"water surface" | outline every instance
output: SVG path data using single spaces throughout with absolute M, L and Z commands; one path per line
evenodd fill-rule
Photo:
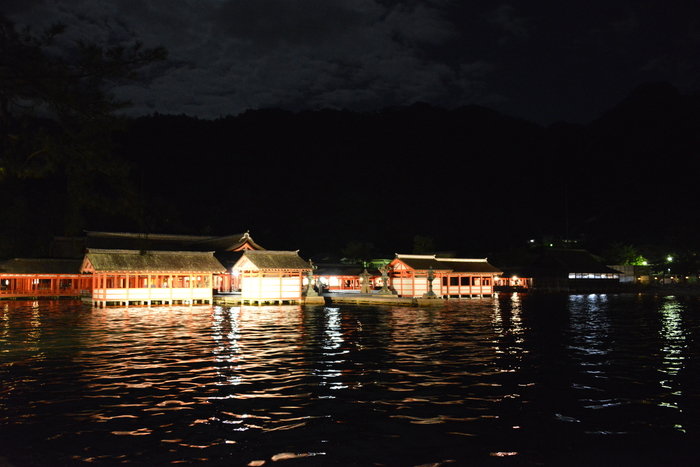
M 174 307 L 93 309 L 78 302 L 0 302 L 0 454 L 16 467 L 56 465 L 279 465 L 299 466 L 550 465 L 696 465 L 700 442 L 700 304 L 697 297 L 663 297 L 628 295 L 502 295 L 498 298 L 449 302 L 445 307 L 419 308 L 376 306 Z

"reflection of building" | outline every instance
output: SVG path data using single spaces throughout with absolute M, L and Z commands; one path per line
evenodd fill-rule
M 92 283 L 90 278 L 80 273 L 81 260 L 64 259 L 13 259 L 0 263 L 0 297 L 14 298 L 19 297 L 77 297 L 89 291 Z
M 92 275 L 92 304 L 98 306 L 119 305 L 142 305 L 211 304 L 213 297 L 213 276 L 225 271 L 212 252 L 184 252 L 121 250 L 107 250 L 93 249 L 86 254 L 81 271 Z
M 240 274 L 241 294 L 241 301 L 260 304 L 266 302 L 297 302 L 302 300 L 302 275 L 311 269 L 310 265 L 301 258 L 296 251 L 290 251 L 246 250 L 232 268 Z
M 439 258 L 434 255 L 405 255 L 397 254 L 396 258 L 390 263 L 391 273 L 391 287 L 400 297 L 421 297 L 429 291 L 428 273 L 432 270 L 434 277 L 432 284 L 433 292 L 438 296 L 453 298 L 492 295 L 494 291 L 494 280 L 503 273 L 483 259 Z
M 552 291 L 592 292 L 609 290 L 619 284 L 620 272 L 606 266 L 592 255 L 585 250 L 563 249 L 547 249 L 527 268 L 523 274 L 533 279 L 533 289 L 537 290 Z

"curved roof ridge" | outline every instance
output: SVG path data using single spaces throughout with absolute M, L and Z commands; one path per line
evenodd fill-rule
M 108 237 L 125 237 L 129 238 L 140 237 L 152 239 L 176 239 L 198 241 L 219 238 L 216 236 L 205 236 L 201 235 L 179 234 L 151 233 L 116 232 L 91 231 L 85 231 L 87 236 Z
M 435 258 L 439 261 L 444 262 L 488 262 L 487 258 Z
M 298 255 L 299 250 L 244 250 L 244 254 L 248 255 L 253 254 L 261 254 L 259 255 L 266 254 L 296 254 Z
M 156 250 L 148 250 L 118 249 L 101 249 L 89 248 L 86 253 L 99 254 L 122 254 L 145 255 L 198 255 L 209 254 L 213 255 L 215 251 L 178 251 Z

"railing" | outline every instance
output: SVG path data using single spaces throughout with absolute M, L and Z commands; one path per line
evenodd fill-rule
M 213 293 L 211 288 L 131 288 L 127 289 L 121 288 L 109 288 L 105 289 L 94 289 L 91 297 L 95 300 L 106 301 L 145 301 L 150 300 L 154 301 L 163 300 L 190 300 L 211 299 Z
M 0 296 L 7 297 L 25 297 L 48 296 L 78 296 L 86 292 L 86 290 L 79 288 L 65 288 L 55 287 L 53 288 L 34 288 L 26 289 L 22 288 L 16 289 L 0 289 Z

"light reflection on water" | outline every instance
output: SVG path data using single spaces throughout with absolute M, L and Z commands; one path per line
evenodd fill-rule
M 683 308 L 676 297 L 669 297 L 664 300 L 661 311 L 662 317 L 662 326 L 660 333 L 663 340 L 663 346 L 661 350 L 663 357 L 663 364 L 659 371 L 665 374 L 660 382 L 662 388 L 671 392 L 670 396 L 665 400 L 659 403 L 660 406 L 678 410 L 682 410 L 679 402 L 683 394 L 680 384 L 676 380 L 684 365 L 686 357 L 684 353 L 686 347 L 686 330 L 683 325 L 682 312 Z M 686 432 L 682 423 L 677 423 L 673 426 L 678 430 Z
M 495 461 L 514 465 L 590 465 L 634 465 L 672 445 L 676 462 L 698 453 L 688 438 L 699 435 L 698 325 L 700 310 L 697 298 L 586 295 L 525 296 L 514 294 L 491 299 L 456 301 L 435 308 L 324 306 L 121 308 L 94 309 L 72 302 L 6 302 L 0 308 L 0 454 L 18 466 L 97 463 L 243 465 L 266 465 L 286 459 L 302 465 L 494 465 Z

